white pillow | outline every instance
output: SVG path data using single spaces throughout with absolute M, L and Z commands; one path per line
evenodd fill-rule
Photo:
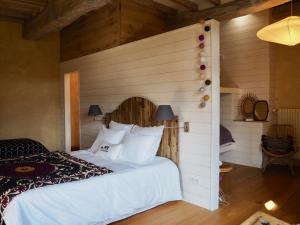
M 121 152 L 118 158 L 118 160 L 125 161 L 137 164 L 145 164 L 151 162 L 154 158 L 157 151 L 153 149 L 153 146 L 156 141 L 156 137 L 154 136 L 150 136 L 128 133 L 130 134 L 126 135 L 123 141 L 123 147 Z
M 109 160 L 116 160 L 120 153 L 122 149 L 122 144 L 118 144 L 114 145 L 106 142 L 107 143 L 103 142 L 99 147 L 98 150 L 95 154 L 99 156 L 104 159 Z
M 102 126 L 102 128 L 99 132 L 96 139 L 90 149 L 91 152 L 96 153 L 101 145 L 104 143 L 114 144 L 115 145 L 120 143 L 124 137 L 126 133 L 126 131 L 124 130 L 118 130 L 108 129 L 104 126 Z
M 133 127 L 135 125 L 131 124 L 126 124 L 118 123 L 114 121 L 110 121 L 109 126 L 110 129 L 119 130 L 123 130 L 130 131 Z
M 164 129 L 164 128 L 163 124 L 162 126 L 144 127 L 142 127 L 135 125 L 132 130 L 131 132 L 134 134 L 144 135 L 149 136 L 154 136 L 155 138 L 155 140 L 153 144 L 152 148 L 153 160 L 157 152 L 160 145 L 160 144 Z

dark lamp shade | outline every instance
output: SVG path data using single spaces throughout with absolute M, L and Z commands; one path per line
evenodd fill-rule
M 90 116 L 94 116 L 94 117 L 99 115 L 103 115 L 103 114 L 99 106 L 100 105 L 90 105 L 88 115 Z
M 159 105 L 159 107 L 158 107 L 155 115 L 155 119 L 160 121 L 163 120 L 174 120 L 175 118 L 175 116 L 172 109 L 170 105 Z

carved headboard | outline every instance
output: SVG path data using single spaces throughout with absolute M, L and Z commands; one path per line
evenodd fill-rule
M 143 127 L 162 125 L 164 123 L 155 120 L 156 105 L 150 101 L 144 98 L 140 97 L 133 97 L 126 100 L 118 106 L 116 110 L 110 113 L 106 113 L 105 118 L 105 123 L 107 127 L 110 121 L 112 120 L 116 122 L 128 124 L 134 124 Z M 177 127 L 165 129 L 163 134 L 162 139 L 157 155 L 168 158 L 177 164 L 178 164 L 179 160 L 178 147 L 178 121 L 177 116 L 175 120 L 167 121 L 166 122 L 165 126 L 170 127 Z

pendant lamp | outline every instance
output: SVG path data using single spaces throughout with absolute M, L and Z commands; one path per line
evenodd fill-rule
M 291 16 L 269 25 L 263 28 L 257 32 L 257 37 L 263 41 L 272 42 L 276 43 L 290 46 L 294 46 L 300 43 L 300 17 L 296 16 L 292 16 L 292 4 L 291 6 Z

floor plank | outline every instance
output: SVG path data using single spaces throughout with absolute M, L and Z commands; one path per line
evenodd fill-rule
M 259 169 L 243 166 L 234 165 L 233 171 L 225 175 L 222 184 L 222 188 L 227 195 L 230 203 L 228 206 L 221 206 L 218 210 L 211 212 L 207 210 L 182 201 L 171 202 L 123 220 L 113 223 L 115 225 L 167 225 L 237 225 L 241 223 L 249 217 L 255 212 L 259 210 L 263 211 L 288 222 L 288 223 L 295 224 L 300 222 L 300 169 L 296 169 L 296 176 L 292 177 L 287 168 L 279 166 L 273 166 L 263 175 Z M 264 207 L 264 203 L 269 200 L 274 200 L 278 205 L 278 209 L 269 213 Z

